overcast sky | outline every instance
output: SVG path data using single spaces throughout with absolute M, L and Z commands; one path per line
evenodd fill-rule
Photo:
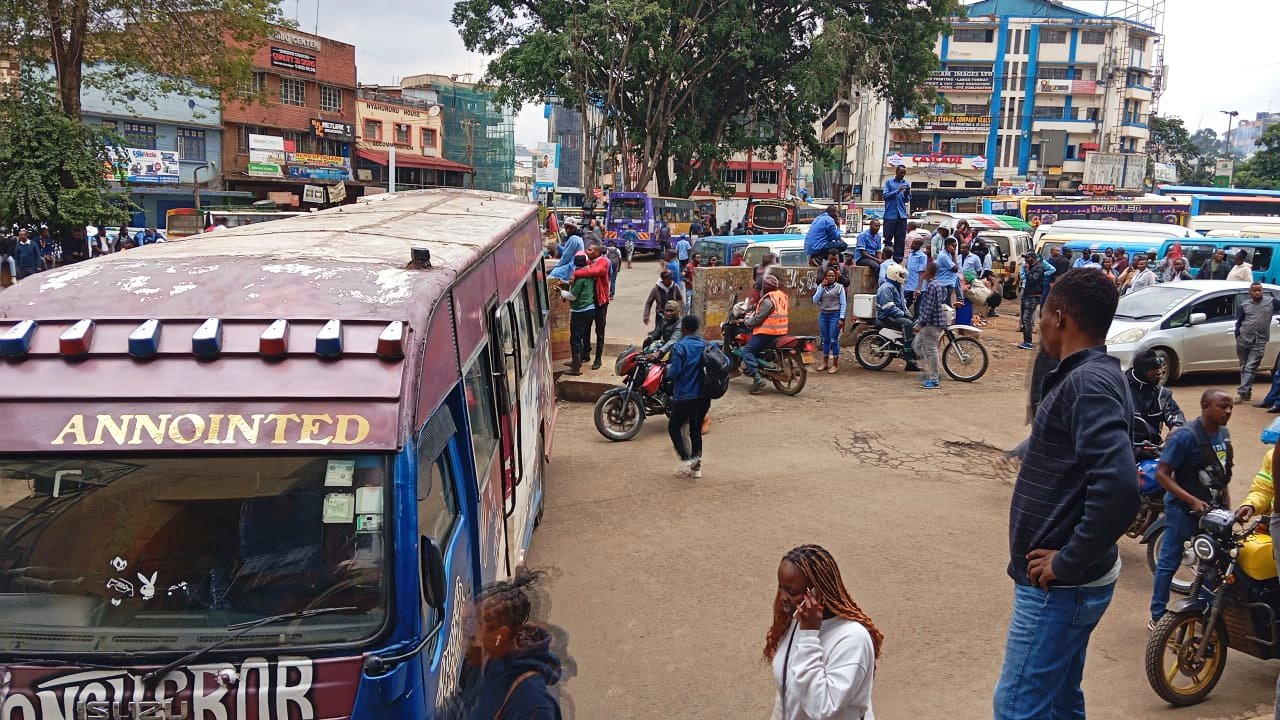
M 1280 61 L 1274 29 L 1280 18 L 1280 4 L 1274 0 L 1167 0 L 1165 61 L 1170 69 L 1166 91 L 1160 103 L 1161 114 L 1181 116 L 1190 130 L 1208 126 L 1224 133 L 1227 119 L 1219 110 L 1238 110 L 1242 120 L 1262 111 L 1280 111 Z M 355 3 L 319 0 L 319 34 L 356 45 L 360 82 L 393 83 L 403 76 L 431 72 L 444 74 L 473 73 L 478 77 L 484 72 L 485 58 L 467 51 L 449 19 L 454 0 L 425 0 L 419 3 L 365 0 Z M 527 146 L 546 139 L 546 124 L 541 105 L 523 108 L 516 117 L 516 141 Z M 283 0 L 284 13 L 296 16 L 301 29 L 312 32 L 316 27 L 316 0 Z M 1086 11 L 1103 12 L 1104 0 L 1087 0 L 1072 2 Z M 1110 0 L 1112 10 L 1121 6 L 1120 0 Z

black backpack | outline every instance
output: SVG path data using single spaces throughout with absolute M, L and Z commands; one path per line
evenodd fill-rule
M 1043 293 L 1045 276 L 1043 264 L 1038 258 L 1034 263 L 1028 263 L 1025 272 L 1025 280 L 1023 290 L 1023 295 L 1039 295 Z
M 706 342 L 702 358 L 702 365 L 704 373 L 704 388 L 711 399 L 719 399 L 727 392 L 729 381 L 730 361 L 721 344 L 716 342 Z

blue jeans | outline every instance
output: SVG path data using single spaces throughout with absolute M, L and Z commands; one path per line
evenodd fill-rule
M 1109 605 L 1115 588 L 1114 584 L 1089 588 L 1052 588 L 1048 591 L 1020 584 L 1015 586 L 1014 605 L 1007 640 L 1004 663 L 994 696 L 994 720 L 1062 720 L 1086 717 L 1084 697 L 1080 687 L 1089 637 Z
M 1161 540 L 1160 554 L 1156 562 L 1150 611 L 1153 619 L 1161 616 L 1165 611 L 1169 598 L 1172 579 L 1182 562 L 1185 542 L 1190 539 L 1197 529 L 1198 521 L 1192 514 L 1188 506 L 1166 494 L 1164 511 L 1166 523 Z
M 775 346 L 779 335 L 754 334 L 742 350 L 742 356 L 746 374 L 754 379 L 759 378 L 759 363 L 756 355 L 767 349 Z
M 822 354 L 824 358 L 831 356 L 839 358 L 839 338 L 840 334 L 839 325 L 839 311 L 821 311 L 819 318 L 819 323 Z

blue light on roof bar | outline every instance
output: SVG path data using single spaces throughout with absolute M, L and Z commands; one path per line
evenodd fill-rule
M 196 331 L 192 338 L 192 352 L 199 357 L 208 358 L 215 357 L 220 353 L 222 344 L 222 325 L 219 319 L 209 318 Z
M 335 319 L 327 321 L 316 336 L 316 353 L 321 357 L 330 358 L 339 357 L 343 351 L 342 328 L 341 321 Z
M 130 356 L 140 359 L 153 357 L 158 353 L 161 330 L 160 322 L 156 319 L 150 319 L 140 324 L 130 335 L 128 339 L 128 352 Z
M 29 351 L 37 325 L 33 320 L 23 320 L 12 327 L 2 335 L 0 335 L 0 355 L 9 358 L 16 358 L 21 357 Z

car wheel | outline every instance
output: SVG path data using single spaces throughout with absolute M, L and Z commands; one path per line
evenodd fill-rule
M 1163 361 L 1163 365 L 1164 369 L 1159 380 L 1159 385 L 1166 385 L 1178 379 L 1180 375 L 1180 371 L 1176 355 L 1169 348 L 1158 347 L 1153 349 L 1152 352 Z

